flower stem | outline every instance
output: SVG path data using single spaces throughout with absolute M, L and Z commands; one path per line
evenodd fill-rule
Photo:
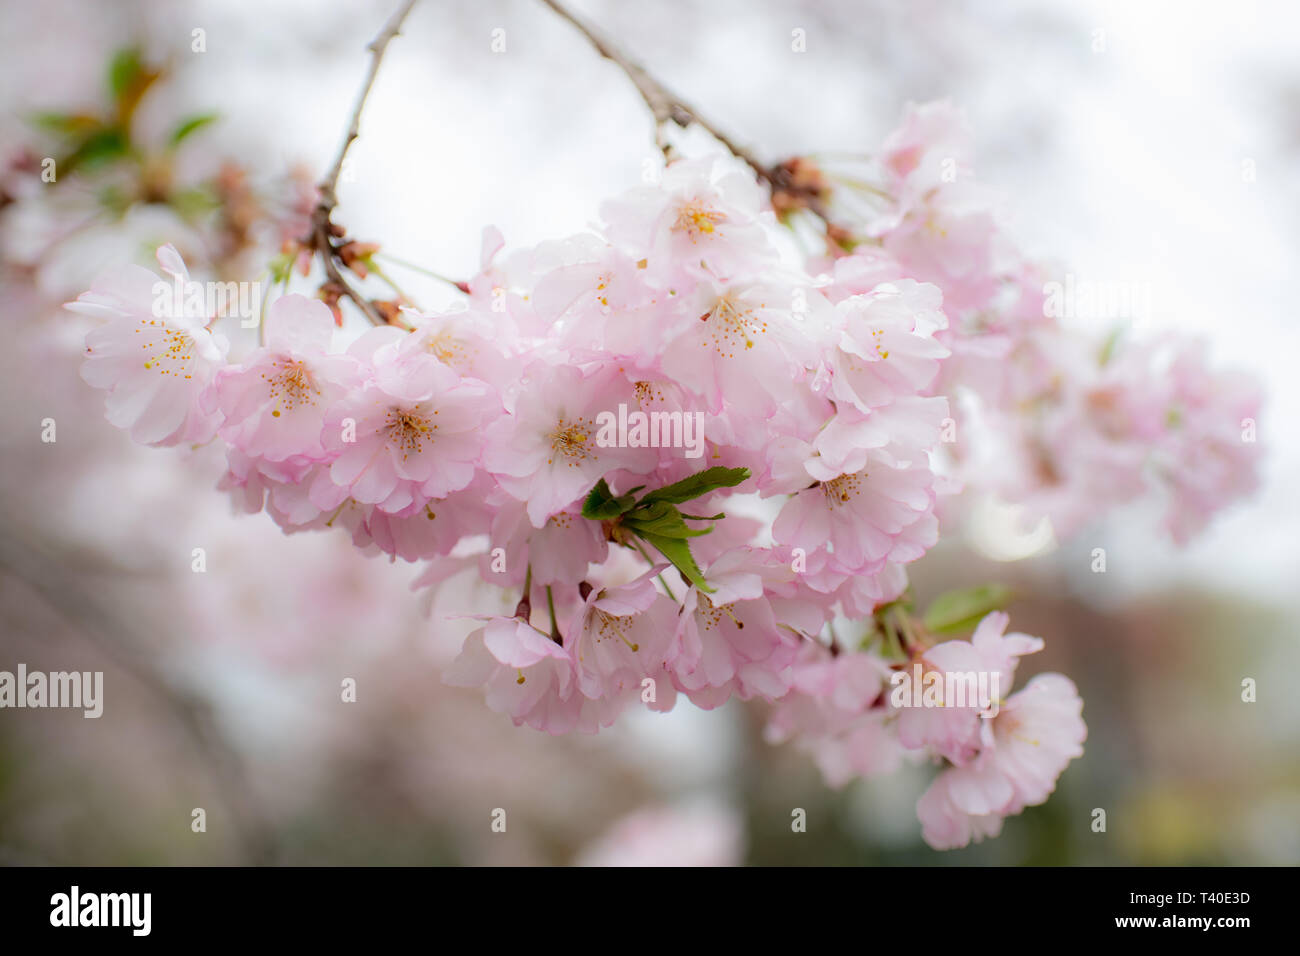
M 406 304 L 414 306 L 414 300 L 383 271 L 371 261 L 370 266 L 370 271 L 390 287 Z
M 462 283 L 456 281 L 424 267 L 386 252 L 381 251 L 374 253 L 375 257 L 382 258 L 396 265 L 422 274 L 453 287 L 459 291 L 463 292 Z
M 673 601 L 677 600 L 674 593 L 661 572 L 656 576 L 667 594 Z M 632 544 L 647 562 L 653 567 L 655 562 L 649 556 L 640 543 L 632 538 Z
M 516 607 L 515 616 L 527 622 L 531 615 L 531 595 L 532 575 L 531 562 L 526 566 L 526 573 L 525 580 L 521 597 Z
M 548 610 L 551 622 L 551 639 L 557 644 L 562 644 L 562 638 L 559 632 L 555 611 L 553 598 L 552 587 L 547 585 L 546 590 Z

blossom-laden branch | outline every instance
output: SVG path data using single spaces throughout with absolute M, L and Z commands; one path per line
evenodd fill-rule
M 1042 674 L 1008 697 L 1019 658 L 1042 649 L 1041 639 L 1009 630 L 1001 591 L 986 588 L 937 600 L 918 625 L 912 618 L 906 570 L 939 542 L 941 503 L 961 485 L 998 497 L 1014 489 L 1063 533 L 1094 513 L 1097 487 L 1144 491 L 1150 461 L 1167 477 L 1176 534 L 1194 532 L 1218 506 L 1254 486 L 1257 396 L 1248 381 L 1210 374 L 1195 352 L 1174 354 L 1171 374 L 1151 391 L 1161 354 L 1112 350 L 1090 365 L 1091 339 L 1054 321 L 1037 266 L 1016 256 L 970 174 L 959 117 L 947 103 L 911 108 L 856 188 L 836 179 L 835 209 L 854 229 L 829 267 L 820 251 L 790 269 L 779 219 L 825 199 L 818 165 L 798 159 L 767 169 L 719 135 L 737 155 L 673 159 L 658 181 L 607 199 L 589 231 L 495 259 L 497 235 L 486 241 L 482 271 L 466 284 L 466 308 L 410 318 L 409 336 L 374 329 L 339 350 L 324 303 L 286 294 L 268 307 L 266 344 L 230 361 L 227 342 L 188 312 L 122 293 L 124 282 L 103 280 L 68 307 L 108 320 L 87 335 L 84 380 L 105 390 L 109 418 L 143 444 L 174 445 L 220 439 L 231 451 L 225 485 L 247 511 L 264 510 L 287 531 L 344 526 L 357 546 L 430 565 L 420 583 L 439 586 L 464 567 L 499 589 L 524 589 L 514 616 L 488 615 L 443 676 L 448 684 L 483 688 L 487 706 L 541 732 L 597 732 L 633 706 L 670 711 L 679 694 L 710 710 L 733 698 L 774 703 L 768 738 L 799 741 L 834 785 L 896 767 L 908 751 L 948 764 L 917 805 L 926 841 L 943 849 L 997 834 L 1004 818 L 1044 801 L 1087 737 L 1077 688 L 1063 675 Z M 333 241 L 334 184 L 380 58 L 410 3 L 372 45 L 372 71 L 315 215 L 316 252 L 364 277 L 369 253 Z M 658 122 L 698 123 L 699 116 L 552 0 L 545 0 L 631 77 Z M 976 694 L 927 694 L 926 675 L 985 674 Z M 655 548 L 680 576 L 684 597 L 675 597 L 640 542 Z M 631 545 L 651 566 L 635 579 L 614 545 Z M 163 273 L 185 279 L 182 258 L 168 246 L 157 256 Z M 985 400 L 976 419 L 946 397 L 967 390 Z M 546 595 L 548 630 L 532 623 L 532 592 Z M 857 212 L 844 205 L 840 186 L 864 194 Z M 744 163 L 772 190 L 770 205 Z

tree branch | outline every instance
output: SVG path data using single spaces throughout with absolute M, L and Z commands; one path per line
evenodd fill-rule
M 656 140 L 665 154 L 669 151 L 660 134 L 664 123 L 671 122 L 684 129 L 694 122 L 708 131 L 728 150 L 751 167 L 761 180 L 772 183 L 774 171 L 761 162 L 751 153 L 737 144 L 714 125 L 702 118 L 696 110 L 666 89 L 661 83 L 614 45 L 576 17 L 557 0 L 541 0 L 544 4 L 578 30 L 592 45 L 598 53 L 618 66 L 630 79 L 653 115 L 656 123 Z
M 389 42 L 399 34 L 402 25 L 417 0 L 405 0 L 366 49 L 371 52 L 370 67 L 353 109 L 343 142 L 330 170 L 318 185 L 319 199 L 312 216 L 312 232 L 306 243 L 320 253 L 327 278 L 338 287 L 341 293 L 351 299 L 374 325 L 385 325 L 385 321 L 373 304 L 353 288 L 343 275 L 337 264 L 337 250 L 333 241 L 335 228 L 331 222 L 331 216 L 337 204 L 336 188 L 349 147 L 359 136 L 360 119 Z

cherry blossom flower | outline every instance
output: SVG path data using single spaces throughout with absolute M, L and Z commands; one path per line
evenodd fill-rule
M 573 657 L 563 647 L 525 622 L 517 619 L 495 619 L 469 635 L 460 655 L 443 676 L 444 682 L 453 686 L 484 688 L 487 706 L 495 712 L 509 715 L 516 725 L 525 725 L 555 735 L 567 733 L 577 726 L 582 701 L 574 699 L 576 686 Z
M 990 707 L 995 714 L 1000 708 L 1001 699 L 980 700 L 973 684 L 965 702 L 944 699 L 947 675 L 970 675 L 995 696 L 1011 688 L 1018 657 L 1041 650 L 1043 640 L 1019 633 L 1004 634 L 1010 617 L 1003 612 L 993 612 L 983 618 L 970 639 L 943 642 L 927 649 L 914 660 L 922 674 L 939 677 L 933 685 L 938 706 L 902 706 L 895 709 L 899 742 L 909 749 L 929 748 L 958 766 L 965 765 L 980 750 L 980 728 Z M 913 665 L 905 665 L 903 672 L 910 677 Z
M 320 441 L 325 412 L 351 388 L 360 384 L 363 374 L 362 365 L 351 357 L 329 353 L 334 326 L 332 315 L 323 302 L 292 294 L 276 300 L 269 308 L 265 323 L 267 346 L 254 352 L 243 363 L 222 368 L 212 382 L 212 398 L 224 417 L 219 432 L 223 440 L 250 456 L 278 463 L 296 457 L 320 462 L 328 456 Z
M 1086 729 L 1081 717 L 1082 704 L 1073 683 L 1060 674 L 1042 674 L 1031 680 L 1025 689 L 1010 697 L 998 715 L 983 728 L 984 745 L 978 757 L 968 766 L 948 768 L 939 775 L 917 804 L 925 840 L 936 849 L 956 848 L 1000 832 L 1002 819 L 1046 800 L 1069 761 L 1082 755 Z
M 800 644 L 798 637 L 779 623 L 765 590 L 764 577 L 770 575 L 770 562 L 762 552 L 749 548 L 739 548 L 728 552 L 709 564 L 708 575 L 715 592 L 705 593 L 692 586 L 683 600 L 670 667 L 676 681 L 696 705 L 710 710 L 734 696 L 745 701 L 759 695 L 772 700 L 784 696 L 792 684 L 791 668 Z
M 947 319 L 940 310 L 942 295 L 936 286 L 905 280 L 879 286 L 869 294 L 847 298 L 835 305 L 843 328 L 836 348 L 831 354 L 831 394 L 837 401 L 849 403 L 864 413 L 893 402 L 896 398 L 918 394 L 933 381 L 948 350 L 934 338 L 934 333 L 947 327 Z
M 629 584 L 590 590 L 573 614 L 564 632 L 565 645 L 574 657 L 579 690 L 592 701 L 604 698 L 619 699 L 628 690 L 641 690 L 642 681 L 648 678 L 656 681 L 654 709 L 670 710 L 675 699 L 664 671 L 664 663 L 675 626 L 677 606 L 655 589 L 654 577 L 663 567 L 656 567 Z
M 829 569 L 845 575 L 872 573 L 888 562 L 905 563 L 918 559 L 937 540 L 938 528 L 934 512 L 933 474 L 924 463 L 900 463 L 884 452 L 873 452 L 862 470 L 814 483 L 787 500 L 773 525 L 773 536 L 783 545 L 802 548 L 807 554 L 825 554 Z
M 754 270 L 754 258 L 773 257 L 764 224 L 773 221 L 765 196 L 748 168 L 732 157 L 717 154 L 697 159 L 681 159 L 667 165 L 658 184 L 633 190 L 621 198 L 608 201 L 600 208 L 606 235 L 635 259 L 646 258 L 668 269 L 668 277 L 706 274 L 725 280 Z
M 596 867 L 705 866 L 716 867 L 741 865 L 743 852 L 743 821 L 735 809 L 711 803 L 698 803 L 679 807 L 644 808 L 616 821 L 604 835 L 583 850 L 574 863 L 579 866 Z
M 117 427 L 129 430 L 134 440 L 143 444 L 172 445 L 184 442 L 203 443 L 213 438 L 220 416 L 202 407 L 199 398 L 223 363 L 229 344 L 223 336 L 208 329 L 209 318 L 195 307 L 194 296 L 173 294 L 174 287 L 185 288 L 190 281 L 188 271 L 173 246 L 162 246 L 157 253 L 158 262 L 171 281 L 163 280 L 147 270 L 132 265 L 116 276 L 104 276 L 66 308 L 108 321 L 86 335 L 86 360 L 80 373 L 88 384 L 106 391 L 107 419 Z
M 373 352 L 374 370 L 367 384 L 336 402 L 325 415 L 322 442 L 333 457 L 329 468 L 313 485 L 312 499 L 323 508 L 332 507 L 340 493 L 393 514 L 402 513 L 470 485 L 481 454 L 480 432 L 500 412 L 500 401 L 490 386 L 480 380 L 462 377 L 427 352 L 386 343 Z M 367 348 L 363 339 L 354 350 Z
M 770 282 L 736 285 L 702 282 L 668 326 L 668 340 L 660 357 L 661 368 L 671 378 L 705 399 L 709 412 L 721 412 L 725 396 L 731 414 L 762 419 L 769 418 L 795 387 L 801 369 L 812 362 L 812 348 L 792 310 L 796 289 Z M 805 309 L 816 309 L 821 296 L 813 289 L 800 289 Z
M 887 713 L 877 705 L 887 687 L 889 668 L 881 658 L 867 653 L 835 652 L 816 642 L 806 642 L 794 667 L 792 691 L 779 701 L 764 734 L 773 744 L 791 740 L 811 754 L 828 785 L 838 789 L 857 777 L 890 773 L 900 767 L 906 753 L 886 721 Z
M 550 516 L 564 510 L 589 491 L 601 477 L 625 468 L 641 474 L 654 467 L 659 455 L 651 448 L 600 447 L 597 442 L 597 421 L 599 413 L 637 402 L 633 384 L 614 367 L 595 368 L 588 371 L 540 362 L 527 366 L 521 390 L 514 402 L 515 411 L 488 426 L 482 435 L 484 463 L 506 492 L 527 505 L 528 518 L 540 529 Z

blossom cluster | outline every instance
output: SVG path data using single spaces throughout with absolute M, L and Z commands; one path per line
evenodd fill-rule
M 1100 510 L 1151 495 L 1164 495 L 1166 530 L 1181 545 L 1204 528 L 1213 514 L 1256 489 L 1259 453 L 1255 435 L 1263 394 L 1244 372 L 1211 368 L 1204 342 L 1182 335 L 1137 336 L 1132 325 L 1138 314 L 1108 315 L 1103 307 L 1086 322 L 1065 322 L 1052 269 L 1024 257 L 1001 224 L 999 201 L 973 175 L 968 132 L 961 114 L 946 100 L 909 108 L 901 127 L 888 136 L 878 154 L 846 174 L 819 170 L 817 182 L 843 231 L 852 237 L 852 253 L 835 257 L 829 267 L 855 292 L 865 284 L 906 275 L 941 287 L 949 325 L 938 337 L 952 352 L 931 390 L 953 398 L 954 435 L 944 448 L 963 487 L 1021 506 L 1027 521 L 1047 517 L 1059 537 L 1080 531 Z
M 136 266 L 101 280 L 69 307 L 106 320 L 87 337 L 83 378 L 107 392 L 108 419 L 147 445 L 225 443 L 229 468 L 222 482 L 245 511 L 264 511 L 287 531 L 342 527 L 358 547 L 426 565 L 426 585 L 467 567 L 517 601 L 514 614 L 485 614 L 444 679 L 481 690 L 489 708 L 544 733 L 597 732 L 632 706 L 667 711 L 682 697 L 708 710 L 735 698 L 773 704 L 770 737 L 807 746 L 832 785 L 926 759 L 945 766 L 917 806 L 928 842 L 950 848 L 999 832 L 1002 818 L 1045 800 L 1086 735 L 1076 688 L 1062 675 L 1038 675 L 989 717 L 951 701 L 915 710 L 890 702 L 890 677 L 904 668 L 991 673 L 1010 688 L 1018 658 L 1043 646 L 990 613 L 967 640 L 943 641 L 913 626 L 880 641 L 881 621 L 906 602 L 907 568 L 939 540 L 941 499 L 978 480 L 1065 508 L 1093 508 L 1096 485 L 1140 491 L 1143 469 L 1156 468 L 1170 481 L 1180 535 L 1250 482 L 1250 462 L 1231 441 L 1234 418 L 1254 412 L 1257 397 L 1243 387 L 1227 407 L 1193 353 L 1180 350 L 1168 378 L 1148 379 L 1148 354 L 1091 362 L 1043 315 L 1032 268 L 1007 261 L 991 210 L 961 175 L 951 182 L 935 171 L 952 152 L 953 116 L 944 106 L 916 110 L 886 143 L 872 205 L 852 209 L 859 231 L 833 234 L 832 255 L 806 255 L 783 224 L 790 214 L 744 163 L 726 154 L 675 159 L 651 182 L 605 203 L 590 231 L 508 254 L 492 229 L 461 308 L 432 314 L 407 306 L 386 325 L 351 335 L 320 299 L 289 293 L 269 304 L 259 346 L 235 361 L 213 318 L 155 291 L 189 276 L 173 248 L 158 250 L 164 278 Z M 949 397 L 973 392 L 994 434 L 1017 450 L 994 477 L 975 472 L 977 428 Z M 632 412 L 653 438 L 609 423 Z M 841 203 L 817 180 L 802 193 Z M 687 422 L 699 422 L 701 445 L 686 441 Z

